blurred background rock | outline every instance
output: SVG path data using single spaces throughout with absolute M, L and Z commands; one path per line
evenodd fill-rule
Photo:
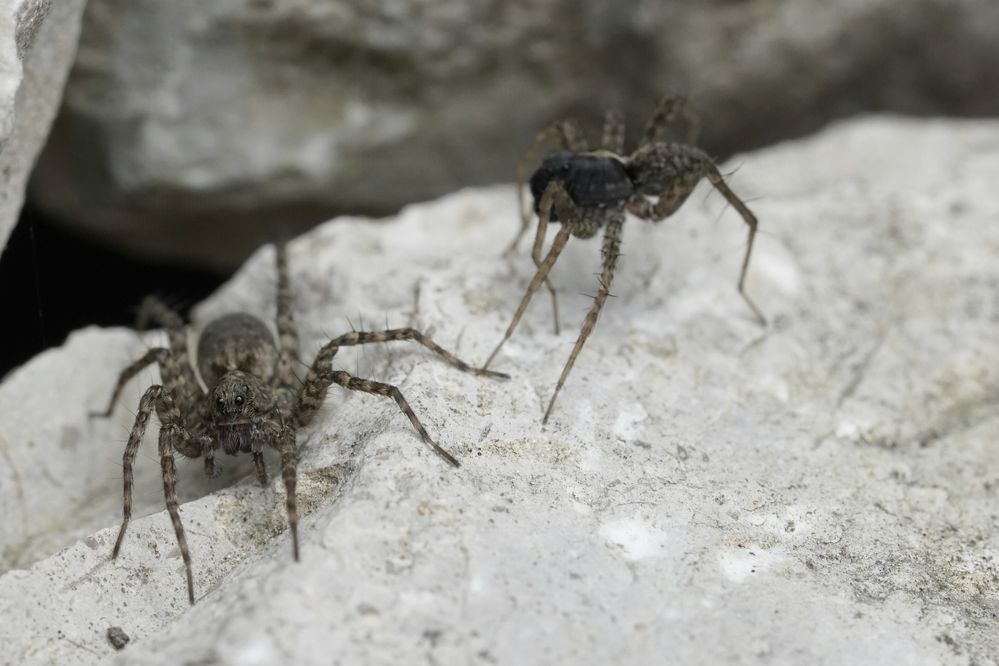
M 530 0 L 347 1 L 343 0 L 89 0 L 78 55 L 53 135 L 36 171 L 32 196 L 52 216 L 135 252 L 231 268 L 274 233 L 306 227 L 340 213 L 390 214 L 406 203 L 432 198 L 467 185 L 511 181 L 513 166 L 534 132 L 551 119 L 575 113 L 592 123 L 608 105 L 622 108 L 635 128 L 667 89 L 686 93 L 704 116 L 703 146 L 721 156 L 815 130 L 832 119 L 874 109 L 920 114 L 989 114 L 999 111 L 999 4 L 992 0 L 715 0 L 704 2 Z
M 389 214 L 409 202 L 425 200 L 468 185 L 511 181 L 515 162 L 538 129 L 551 119 L 574 114 L 593 132 L 605 107 L 621 108 L 636 132 L 666 90 L 686 94 L 703 119 L 702 146 L 718 157 L 812 132 L 833 119 L 876 110 L 922 115 L 985 116 L 999 111 L 999 2 L 984 0 L 703 0 L 697 2 L 529 0 L 348 1 L 344 0 L 88 0 L 78 50 L 53 131 L 34 172 L 29 194 L 50 241 L 29 251 L 55 253 L 31 264 L 42 274 L 69 261 L 110 266 L 123 254 L 128 262 L 163 264 L 162 270 L 126 280 L 131 288 L 170 288 L 171 264 L 226 274 L 261 243 L 287 236 L 340 213 Z M 67 27 L 33 46 L 36 52 L 61 49 L 73 31 Z M 78 291 L 108 295 L 123 277 Z M 24 0 L 16 5 L 57 6 L 44 0 Z M 55 300 L 60 279 L 41 294 Z

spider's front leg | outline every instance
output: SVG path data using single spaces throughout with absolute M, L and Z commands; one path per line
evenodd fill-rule
M 539 203 L 539 225 L 535 243 L 535 251 L 539 252 L 545 229 L 550 222 L 552 211 L 555 211 L 561 226 L 548 253 L 538 266 L 537 272 L 530 282 L 524 295 L 504 335 L 482 367 L 487 368 L 514 331 L 534 294 L 546 279 L 552 267 L 568 241 L 574 224 L 579 218 L 576 207 L 566 190 L 557 181 L 552 181 L 546 188 Z
M 124 387 L 128 382 L 148 366 L 157 363 L 162 367 L 169 357 L 170 351 L 165 348 L 151 348 L 142 357 L 129 365 L 120 374 L 107 407 L 104 411 L 93 411 L 89 413 L 92 418 L 106 418 L 110 417 Z
M 452 366 L 466 372 L 499 378 L 509 378 L 505 374 L 472 367 L 435 343 L 431 339 L 415 329 L 406 328 L 371 332 L 357 331 L 346 334 L 332 340 L 319 351 L 306 379 L 293 412 L 293 418 L 301 426 L 309 423 L 323 403 L 329 387 L 334 383 L 350 390 L 365 392 L 392 398 L 410 421 L 425 443 L 436 453 L 451 465 L 458 466 L 457 460 L 432 439 L 399 389 L 392 385 L 354 377 L 345 372 L 332 370 L 332 362 L 340 347 L 401 340 L 413 340 L 434 352 Z
M 653 205 L 641 195 L 634 196 L 628 203 L 628 211 L 641 218 L 656 221 L 664 219 L 679 209 L 702 178 L 707 177 L 709 181 L 739 213 L 748 227 L 748 240 L 737 286 L 738 291 L 761 325 L 766 326 L 766 318 L 745 291 L 745 281 L 759 221 L 745 204 L 729 187 L 708 155 L 696 147 L 680 144 L 655 143 L 639 148 L 629 159 L 629 165 L 635 174 L 634 179 L 637 192 L 658 196 L 658 201 Z
M 252 446 L 255 463 L 259 460 L 257 467 L 258 478 L 262 484 L 266 484 L 266 472 L 263 466 L 263 460 L 261 445 L 266 440 L 280 455 L 282 470 L 282 478 L 286 492 L 286 510 L 288 517 L 290 531 L 292 536 L 293 554 L 295 561 L 299 561 L 299 542 L 297 529 L 299 520 L 296 492 L 297 482 L 297 459 L 296 434 L 294 428 L 271 421 L 266 424 L 254 439 Z
M 174 452 L 196 459 L 201 453 L 200 441 L 192 437 L 181 423 L 181 415 L 168 391 L 162 385 L 155 385 L 146 390 L 140 401 L 134 424 L 123 457 L 123 476 L 124 482 L 123 505 L 123 520 L 112 553 L 112 559 L 117 559 L 131 516 L 134 461 L 151 413 L 155 410 L 161 422 L 159 437 L 159 451 L 165 500 L 185 566 L 189 602 L 194 604 L 193 576 L 190 555 L 183 526 L 180 517 L 176 489 L 176 474 L 174 462 Z

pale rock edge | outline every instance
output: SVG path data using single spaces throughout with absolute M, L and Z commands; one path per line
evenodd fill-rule
M 45 141 L 62 99 L 63 91 L 77 48 L 81 18 L 85 4 L 84 0 L 16 0 L 6 3 L 0 14 L 0 255 L 20 214 L 28 178 Z

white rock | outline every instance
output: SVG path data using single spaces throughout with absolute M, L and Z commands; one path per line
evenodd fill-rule
M 125 332 L 89 330 L 24 367 L 1 389 L 3 503 L 12 525 L 40 511 L 42 534 L 7 530 L 19 567 L 0 576 L 0 643 L 13 663 L 102 663 L 113 658 L 105 629 L 118 624 L 133 638 L 118 664 L 640 663 L 896 663 L 996 664 L 997 556 L 999 328 L 999 123 L 869 119 L 832 128 L 813 138 L 741 157 L 731 186 L 750 199 L 763 225 L 748 287 L 774 323 L 765 330 L 754 324 L 734 288 L 745 232 L 738 217 L 704 187 L 665 225 L 629 222 L 615 293 L 582 355 L 548 427 L 540 427 L 541 411 L 576 333 L 571 325 L 555 337 L 542 293 L 495 366 L 514 375 L 507 383 L 457 373 L 414 346 L 375 347 L 339 360 L 343 368 L 399 384 L 432 433 L 464 463 L 453 471 L 428 452 L 390 402 L 336 392 L 318 423 L 301 432 L 302 563 L 292 562 L 279 481 L 260 489 L 250 477 L 181 506 L 193 553 L 197 604 L 188 608 L 179 553 L 163 510 L 134 521 L 118 562 L 108 560 L 118 521 L 117 465 L 129 413 L 151 375 L 132 385 L 113 426 L 89 422 L 83 413 L 104 404 L 116 370 L 143 345 Z M 321 227 L 291 244 L 292 277 L 306 357 L 351 320 L 355 326 L 420 325 L 467 360 L 482 361 L 498 338 L 532 269 L 526 254 L 509 261 L 497 257 L 517 226 L 513 193 L 505 188 L 463 191 L 380 224 L 345 218 Z M 273 316 L 272 250 L 266 248 L 198 312 L 199 322 L 233 308 Z M 578 321 L 593 289 L 599 244 L 573 240 L 555 271 L 566 322 Z M 136 489 L 152 512 L 159 489 L 152 443 L 147 441 Z M 71 546 L 52 555 L 22 545 L 24 538 Z M 64 428 L 76 429 L 75 452 L 59 448 Z M 11 494 L 13 466 L 24 491 Z M 202 474 L 196 461 L 182 475 Z
M 0 11 L 0 254 L 20 214 L 28 177 L 58 109 L 66 79 L 76 51 L 81 16 L 85 0 L 15 0 L 4 3 Z

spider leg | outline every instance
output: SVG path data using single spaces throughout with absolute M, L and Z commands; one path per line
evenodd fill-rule
M 750 298 L 745 291 L 744 286 L 754 241 L 758 226 L 758 220 L 741 199 L 732 192 L 717 169 L 713 165 L 707 173 L 707 177 L 714 187 L 718 190 L 743 218 L 749 229 L 746 251 L 743 260 L 737 287 L 740 294 L 752 311 L 761 325 L 766 327 L 767 321 L 762 312 Z
M 138 328 L 145 328 L 151 321 L 162 327 L 168 335 L 170 353 L 160 364 L 160 373 L 163 384 L 178 403 L 183 412 L 188 413 L 202 396 L 203 392 L 195 375 L 188 349 L 186 328 L 182 319 L 177 313 L 153 295 L 145 298 L 140 306 L 137 321 Z
M 330 385 L 335 383 L 347 389 L 391 397 L 410 421 L 425 443 L 450 464 L 457 467 L 458 461 L 435 442 L 423 426 L 398 388 L 394 386 L 365 379 L 359 379 L 345 372 L 332 370 L 332 360 L 339 348 L 333 340 L 320 350 L 307 377 L 294 412 L 300 425 L 307 423 L 322 404 Z
M 545 280 L 556 260 L 568 241 L 574 223 L 579 217 L 574 204 L 565 189 L 553 180 L 548 186 L 542 196 L 539 208 L 540 212 L 539 227 L 546 227 L 551 217 L 553 207 L 562 225 L 555 237 L 552 245 L 531 281 L 503 337 L 484 364 L 483 369 L 487 368 L 498 353 L 500 349 L 511 336 L 534 294 Z
M 521 219 L 521 228 L 512 242 L 504 252 L 504 256 L 511 254 L 529 227 L 531 214 L 530 208 L 525 208 L 524 186 L 527 180 L 527 168 L 536 158 L 539 151 L 547 141 L 554 141 L 559 149 L 568 150 L 575 152 L 585 152 L 589 147 L 584 134 L 578 123 L 575 119 L 570 118 L 551 123 L 538 132 L 528 149 L 519 160 L 515 170 L 515 178 L 518 202 L 518 209 Z
M 452 466 L 458 467 L 459 463 L 452 455 L 436 443 L 426 430 L 399 389 L 393 385 L 355 377 L 344 371 L 333 371 L 330 376 L 333 382 L 350 390 L 364 392 L 391 398 L 396 402 L 400 410 L 405 414 L 424 442 L 439 456 Z
M 745 204 L 728 186 L 708 155 L 695 147 L 679 144 L 651 144 L 636 151 L 631 158 L 633 168 L 642 173 L 646 182 L 666 180 L 669 184 L 653 207 L 643 196 L 635 196 L 627 203 L 627 210 L 640 217 L 656 221 L 664 219 L 675 212 L 685 201 L 702 177 L 706 177 L 742 217 L 749 229 L 747 245 L 737 286 L 739 292 L 761 325 L 766 326 L 766 318 L 745 291 L 745 282 L 758 224 L 757 219 Z
M 623 114 L 617 110 L 608 110 L 605 114 L 603 127 L 602 140 L 601 145 L 604 149 L 619 155 L 623 154 L 625 143 L 625 120 Z
M 277 309 L 276 324 L 279 342 L 279 355 L 273 380 L 273 384 L 277 387 L 292 388 L 299 386 L 300 382 L 295 373 L 295 365 L 299 352 L 299 342 L 292 311 L 293 300 L 288 277 L 287 253 L 285 244 L 276 245 L 277 289 Z
M 539 216 L 535 239 L 532 249 L 532 259 L 537 269 L 541 268 L 542 258 L 541 254 L 548 224 L 543 218 Z M 559 315 L 556 291 L 549 277 L 546 277 L 544 282 L 551 296 L 554 322 L 554 332 L 557 336 L 560 331 Z
M 277 437 L 277 449 L 281 457 L 282 477 L 286 491 L 286 507 L 289 523 L 289 529 L 292 536 L 293 554 L 295 561 L 299 561 L 298 517 L 296 492 L 297 478 L 297 452 L 295 438 L 295 431 L 289 427 L 283 427 Z M 262 457 L 261 465 L 258 469 L 258 475 L 262 468 Z
M 683 116 L 687 124 L 687 143 L 694 145 L 697 143 L 700 134 L 701 124 L 699 116 L 686 106 L 686 101 L 682 96 L 666 95 L 662 99 L 645 127 L 639 146 L 663 141 L 666 128 L 679 116 Z
M 180 517 L 176 491 L 176 478 L 173 457 L 174 450 L 188 457 L 197 457 L 202 452 L 198 441 L 193 439 L 180 424 L 180 413 L 167 389 L 161 385 L 155 385 L 147 389 L 141 399 L 134 424 L 123 457 L 123 477 L 124 481 L 123 504 L 123 518 L 112 554 L 112 559 L 117 559 L 131 516 L 134 461 L 151 413 L 155 410 L 160 419 L 159 450 L 166 506 L 174 528 L 186 570 L 189 603 L 194 604 L 193 576 L 189 551 Z
M 214 455 L 217 448 L 217 441 L 208 436 L 202 436 L 200 440 L 204 457 L 205 472 L 208 477 L 213 479 L 219 477 L 222 472 L 221 466 L 216 465 Z
M 254 443 L 252 454 L 252 458 L 254 463 L 258 480 L 261 486 L 267 486 L 268 482 L 268 476 L 264 459 L 262 449 L 258 444 Z
M 91 417 L 107 418 L 111 416 L 115 405 L 125 385 L 146 367 L 154 363 L 164 364 L 169 356 L 169 351 L 165 348 L 154 348 L 149 350 L 139 359 L 128 366 L 121 372 L 107 407 L 105 411 L 93 411 L 89 413 Z
M 186 575 L 188 596 L 190 604 L 194 604 L 193 574 L 190 554 L 179 512 L 179 506 L 176 491 L 176 473 L 173 454 L 172 437 L 179 426 L 161 425 L 159 441 L 159 449 L 165 501 L 183 559 Z
M 584 320 L 579 336 L 563 369 L 555 389 L 551 397 L 543 418 L 543 423 L 547 423 L 558 395 L 580 352 L 595 325 L 601 310 L 608 296 L 615 269 L 620 253 L 622 230 L 624 217 L 622 213 L 609 222 L 604 235 L 602 247 L 602 270 L 599 282 L 599 289 L 593 303 Z
M 360 331 L 353 331 L 333 339 L 321 348 L 308 374 L 293 413 L 293 419 L 301 425 L 307 424 L 322 404 L 329 386 L 334 381 L 331 366 L 333 359 L 340 347 L 405 340 L 413 340 L 435 353 L 451 366 L 463 371 L 478 375 L 504 379 L 510 378 L 507 374 L 472 367 L 443 348 L 423 333 L 412 328 L 403 328 L 372 332 Z

